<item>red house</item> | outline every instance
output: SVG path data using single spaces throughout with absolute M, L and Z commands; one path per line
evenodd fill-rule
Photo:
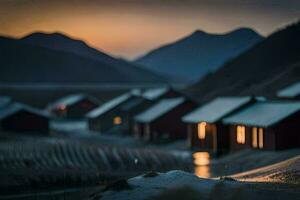
M 169 98 L 160 100 L 159 102 L 150 107 L 150 108 L 139 114 L 134 118 L 135 122 L 135 134 L 137 138 L 142 138 L 146 141 L 156 140 L 161 139 L 182 139 L 187 137 L 184 124 L 181 120 L 182 116 L 189 112 L 197 106 L 193 101 L 180 97 L 178 98 Z
M 25 133 L 28 132 L 36 134 L 48 134 L 49 132 L 49 114 L 45 111 L 34 108 L 30 106 L 19 103 L 12 103 L 10 104 L 4 108 L 0 109 L 0 129 L 4 131 L 8 131 Z
M 95 98 L 91 96 L 83 94 L 74 94 L 62 98 L 49 105 L 48 108 L 49 112 L 58 117 L 73 118 L 82 118 L 87 113 L 100 105 L 100 101 Z
M 216 155 L 220 155 L 229 152 L 229 130 L 228 126 L 224 126 L 221 120 L 225 117 L 255 102 L 256 99 L 249 97 L 219 97 L 189 113 L 182 118 L 182 121 L 187 124 L 186 131 L 188 135 L 188 139 L 190 147 L 198 150 L 207 151 Z
M 285 102 L 275 101 L 273 102 L 258 102 L 238 112 L 223 119 L 223 123 L 230 126 L 230 150 L 233 151 L 249 148 L 272 150 L 278 150 L 292 148 L 300 148 L 300 136 L 299 132 L 300 128 L 300 102 Z

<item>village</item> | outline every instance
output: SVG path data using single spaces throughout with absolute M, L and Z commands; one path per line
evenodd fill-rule
M 76 0 L 21 0 L 2 0 L 0 4 L 0 127 L 0 200 L 177 200 L 181 199 L 190 200 L 300 200 L 300 47 L 300 1 L 292 0 L 265 1 L 257 0 L 182 0 L 96 0 L 92 1 Z
M 33 187 L 32 183 L 49 185 L 62 182 L 66 185 L 66 177 L 69 187 L 76 185 L 92 184 L 100 180 L 110 181 L 124 177 L 130 177 L 153 170 L 158 171 L 168 171 L 174 169 L 180 169 L 204 178 L 228 175 L 244 171 L 276 162 L 295 156 L 299 154 L 300 138 L 298 133 L 300 112 L 300 84 L 296 83 L 280 90 L 276 99 L 270 100 L 261 96 L 226 96 L 218 97 L 204 104 L 200 104 L 180 91 L 171 87 L 167 87 L 144 89 L 133 89 L 104 102 L 91 95 L 85 94 L 70 94 L 50 103 L 43 109 L 38 108 L 18 102 L 7 96 L 1 96 L 1 153 L 0 165 L 4 173 L 11 175 L 13 169 L 24 170 L 35 175 L 25 176 L 23 181 L 8 179 L 9 184 L 2 185 L 8 192 L 12 188 L 22 188 Z M 252 166 L 248 164 L 262 156 L 264 151 L 274 159 L 269 160 Z M 231 154 L 237 156 L 237 160 L 232 163 L 230 169 L 225 168 L 229 166 Z M 222 157 L 229 160 L 220 165 L 217 161 Z M 41 170 L 39 176 L 32 172 L 36 168 Z M 244 168 L 236 165 L 239 161 L 244 163 Z M 252 156 L 256 159 L 242 161 Z M 211 162 L 217 164 L 210 167 Z M 61 173 L 65 173 L 62 179 Z

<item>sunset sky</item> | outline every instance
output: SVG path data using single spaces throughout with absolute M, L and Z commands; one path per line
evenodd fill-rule
M 8 36 L 21 37 L 29 33 L 36 31 L 52 32 L 57 31 L 65 33 L 73 37 L 81 39 L 85 41 L 92 46 L 109 53 L 115 56 L 119 56 L 131 59 L 144 53 L 151 49 L 166 43 L 171 42 L 192 32 L 197 29 L 215 33 L 223 33 L 239 27 L 251 27 L 263 35 L 267 35 L 282 26 L 295 21 L 300 18 L 300 0 L 88 0 L 54 0 L 50 1 L 42 0 L 0 0 L 0 34 Z

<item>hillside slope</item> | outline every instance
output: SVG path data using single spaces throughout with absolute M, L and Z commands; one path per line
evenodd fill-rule
M 209 74 L 197 83 L 186 89 L 186 92 L 197 97 L 201 101 L 207 101 L 218 96 L 225 95 L 264 95 L 270 97 L 274 97 L 278 89 L 279 89 L 298 80 L 299 82 L 300 72 L 300 23 L 296 23 L 276 32 L 238 57 L 228 62 L 221 68 L 214 73 Z
M 161 77 L 146 70 L 127 64 L 118 63 L 118 65 L 107 62 L 100 59 L 93 59 L 70 52 L 47 48 L 35 45 L 31 45 L 22 41 L 4 37 L 0 37 L 0 62 L 1 66 L 0 73 L 0 83 L 7 83 L 25 82 L 64 83 L 80 84 L 85 83 L 162 83 L 165 81 Z M 109 59 L 113 60 L 114 59 L 108 56 Z
M 249 48 L 258 42 L 262 40 L 262 36 L 250 29 L 246 28 L 241 28 L 225 34 L 212 34 L 201 31 L 196 31 L 190 35 L 173 43 L 161 47 L 151 51 L 145 55 L 137 59 L 135 62 L 142 65 L 151 70 L 174 77 L 179 76 L 191 81 L 199 79 L 209 72 L 215 71 L 217 69 L 229 59 L 235 57 Z

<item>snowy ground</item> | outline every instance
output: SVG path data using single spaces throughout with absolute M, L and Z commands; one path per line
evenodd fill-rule
M 238 199 L 285 199 L 294 200 L 299 199 L 300 193 L 299 185 L 286 187 L 285 185 L 269 184 L 256 183 L 258 184 L 240 182 L 228 179 L 222 180 L 202 179 L 192 174 L 180 171 L 171 171 L 166 173 L 152 174 L 147 176 L 143 175 L 129 179 L 125 182 L 118 182 L 111 186 L 97 197 L 94 199 L 109 200 L 120 199 L 125 200 L 140 199 L 138 200 L 155 199 L 180 199 L 184 198 L 185 200 L 194 199 Z

